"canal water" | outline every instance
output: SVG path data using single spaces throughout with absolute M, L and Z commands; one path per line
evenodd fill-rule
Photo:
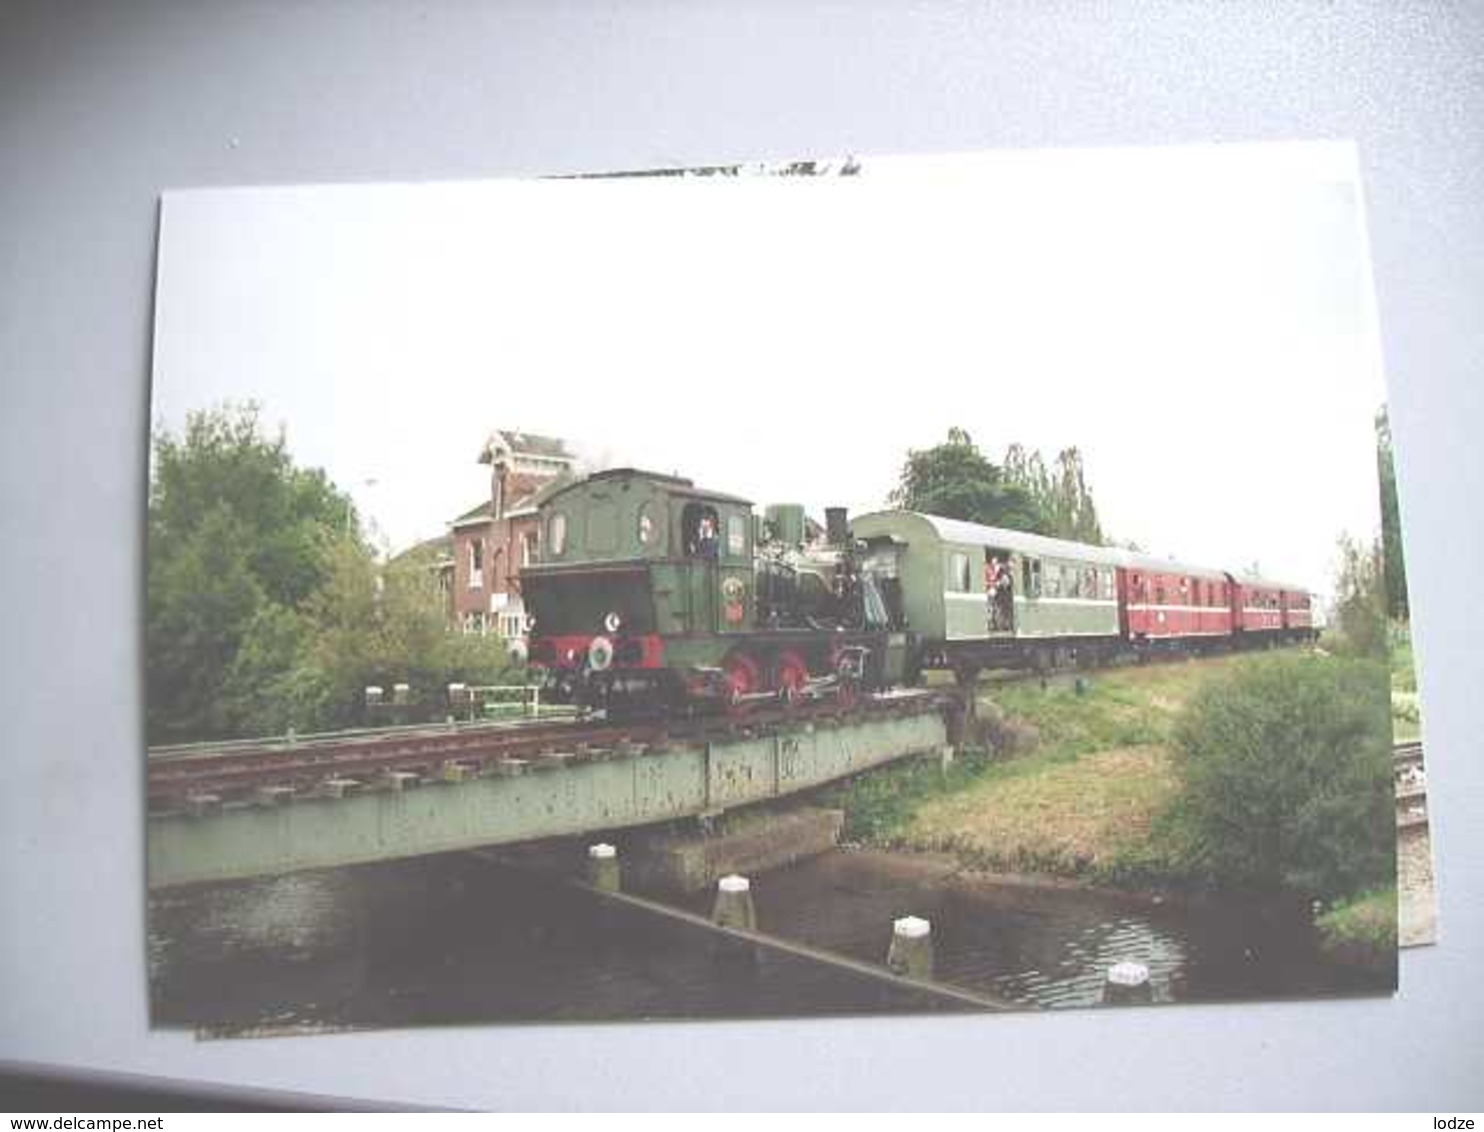
M 153 895 L 150 904 L 150 991 L 154 1025 L 196 1027 L 209 1034 L 278 1033 L 441 1024 L 913 1012 L 974 1008 L 787 954 L 726 951 L 706 930 L 596 900 L 587 893 L 472 855 L 451 855 L 246 882 L 200 886 Z M 1363 972 L 1321 961 L 1302 915 L 1226 906 L 1192 909 L 1138 906 L 1088 893 L 984 884 L 943 864 L 840 851 L 753 879 L 760 930 L 877 964 L 884 960 L 892 918 L 912 914 L 932 921 L 938 979 L 1027 1008 L 1091 1006 L 1101 1002 L 1105 968 L 1128 958 L 1148 964 L 1157 1003 L 1390 992 L 1396 972 Z M 708 911 L 709 895 L 676 902 L 692 911 Z

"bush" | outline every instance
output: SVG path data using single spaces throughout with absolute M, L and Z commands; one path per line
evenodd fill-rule
M 1286 889 L 1328 901 L 1395 882 L 1395 840 L 1391 761 L 1389 679 L 1384 664 L 1305 654 L 1251 660 L 1198 691 L 1174 731 L 1181 790 L 1177 807 L 1186 856 L 1195 874 L 1209 883 L 1229 887 Z
M 1395 966 L 1398 935 L 1398 905 L 1395 887 L 1368 893 L 1330 909 L 1315 921 L 1321 951 L 1332 958 L 1355 964 L 1378 967 Z

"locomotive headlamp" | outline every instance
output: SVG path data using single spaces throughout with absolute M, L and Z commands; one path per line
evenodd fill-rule
M 619 613 L 615 611 L 611 611 L 606 614 L 603 622 L 605 629 L 610 633 L 614 633 L 618 631 L 622 624 L 622 619 Z
M 591 641 L 587 654 L 588 664 L 591 670 L 598 672 L 606 671 L 613 662 L 614 649 L 611 641 L 607 637 L 598 636 Z

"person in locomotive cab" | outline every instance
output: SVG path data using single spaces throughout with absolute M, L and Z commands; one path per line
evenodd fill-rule
M 716 518 L 708 513 L 700 518 L 697 529 L 696 544 L 696 555 L 701 558 L 714 561 L 719 557 L 719 542 Z

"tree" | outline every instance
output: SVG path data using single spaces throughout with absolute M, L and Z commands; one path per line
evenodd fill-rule
M 1102 545 L 1105 541 L 1085 473 L 1080 452 L 1076 447 L 1065 448 L 1056 455 L 1054 475 L 1049 473 L 1040 452 L 1027 450 L 1017 443 L 1007 447 L 1004 463 L 1004 474 L 1007 482 L 1025 489 L 1044 523 L 1045 532 L 1055 536 L 1093 545 Z
M 359 722 L 365 686 L 373 684 L 388 687 L 402 681 L 422 690 L 444 689 L 449 682 L 490 683 L 503 682 L 512 664 L 501 640 L 450 632 L 446 603 L 425 563 L 414 556 L 382 567 L 344 542 L 332 550 L 326 583 L 313 597 L 306 612 L 312 633 L 299 655 L 299 677 L 303 686 L 296 699 L 306 726 L 329 727 Z
M 1409 615 L 1409 603 L 1392 440 L 1387 407 L 1383 405 L 1375 419 L 1377 442 L 1377 462 L 1380 487 L 1382 527 L 1381 534 L 1387 616 L 1405 621 Z
M 1046 534 L 1046 523 L 1025 487 L 1008 482 L 1003 472 L 980 452 L 966 431 L 952 427 L 945 442 L 927 450 L 910 450 L 897 486 L 889 499 L 894 506 L 944 517 Z
M 503 678 L 510 665 L 501 642 L 453 634 L 435 576 L 421 557 L 381 566 L 362 536 L 354 506 L 318 471 L 295 466 L 282 433 L 272 439 L 263 436 L 254 405 L 191 414 L 180 440 L 161 430 L 155 437 L 149 516 L 147 673 L 150 742 L 330 729 L 360 723 L 365 686 L 406 682 L 427 691 L 454 681 L 491 683 Z
M 325 580 L 329 547 L 343 541 L 360 546 L 354 507 L 348 497 L 332 488 L 321 471 L 295 467 L 282 434 L 270 439 L 260 429 L 257 406 L 249 404 L 189 414 L 182 437 L 155 431 L 148 515 L 146 662 L 148 730 L 152 741 L 201 738 L 229 733 L 243 704 L 261 695 L 267 655 L 282 655 L 291 622 L 275 611 L 297 614 Z M 229 687 L 234 668 L 245 681 L 250 670 L 255 693 Z M 251 634 L 253 648 L 248 659 L 239 657 Z
M 1345 534 L 1337 541 L 1340 560 L 1336 583 L 1335 616 L 1344 651 L 1381 660 L 1387 659 L 1388 641 L 1386 611 L 1386 593 L 1381 542 L 1375 540 L 1368 546 Z
M 1186 853 L 1196 875 L 1217 886 L 1288 891 L 1328 901 L 1394 882 L 1395 860 L 1388 673 L 1384 664 L 1310 654 L 1249 659 L 1227 675 L 1204 684 L 1176 725 L 1175 742 L 1180 789 L 1177 810 L 1188 841 Z

